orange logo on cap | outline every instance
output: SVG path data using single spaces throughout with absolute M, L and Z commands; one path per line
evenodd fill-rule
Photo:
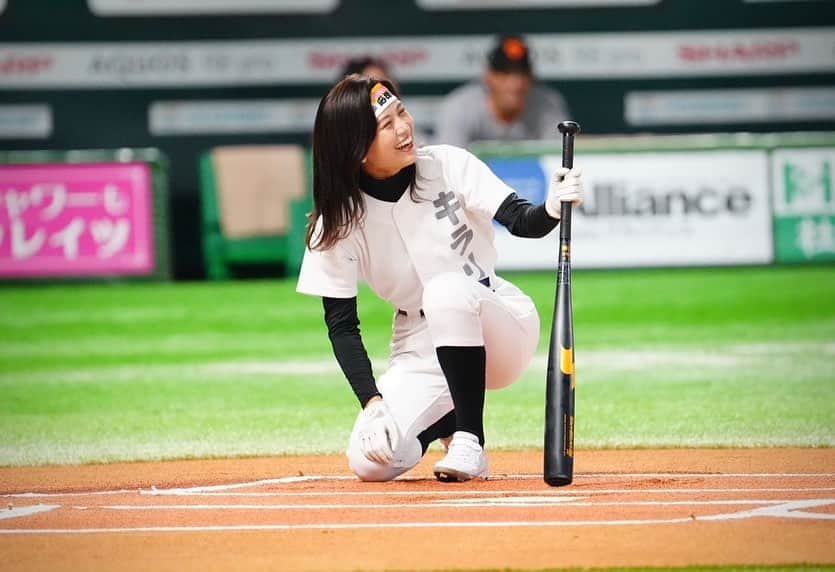
M 523 58 L 526 52 L 526 47 L 520 40 L 513 38 L 508 38 L 503 43 L 503 51 L 508 58 L 512 60 L 517 60 Z

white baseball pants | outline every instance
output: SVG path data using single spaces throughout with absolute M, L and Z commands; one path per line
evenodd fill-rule
M 535 354 L 539 338 L 540 320 L 532 300 L 514 285 L 500 278 L 490 288 L 459 273 L 443 273 L 434 277 L 425 285 L 422 299 L 424 319 L 416 309 L 405 315 L 395 313 L 389 367 L 376 383 L 399 427 L 401 440 L 392 462 L 384 465 L 365 458 L 358 446 L 356 422 L 347 449 L 349 466 L 360 479 L 367 481 L 388 481 L 414 467 L 422 458 L 422 449 L 417 436 L 453 409 L 453 404 L 445 377 L 437 360 L 435 348 L 443 346 L 486 346 L 486 388 L 499 389 L 512 383 L 519 377 Z

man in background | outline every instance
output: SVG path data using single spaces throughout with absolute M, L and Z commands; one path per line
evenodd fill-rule
M 555 139 L 559 136 L 556 126 L 558 122 L 569 119 L 568 108 L 562 96 L 558 92 L 540 84 L 535 80 L 528 46 L 522 37 L 510 35 L 501 36 L 487 56 L 487 67 L 481 78 L 458 88 L 447 95 L 442 102 L 435 131 L 434 143 L 466 147 L 474 141 L 490 140 L 509 141 Z

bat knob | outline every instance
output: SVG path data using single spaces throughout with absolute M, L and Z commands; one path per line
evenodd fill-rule
M 580 126 L 577 122 L 571 121 L 563 121 L 558 124 L 557 127 L 560 133 L 565 134 L 571 135 L 575 135 L 581 131 Z

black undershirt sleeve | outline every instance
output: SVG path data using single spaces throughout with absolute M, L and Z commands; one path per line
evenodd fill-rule
M 527 238 L 540 238 L 552 231 L 559 223 L 559 219 L 553 219 L 547 212 L 544 204 L 535 206 L 525 199 L 520 197 L 515 193 L 511 193 L 502 203 L 494 216 L 495 220 L 507 228 L 510 233 L 516 236 Z
M 333 350 L 336 358 L 353 391 L 363 407 L 373 397 L 380 394 L 377 388 L 370 361 L 360 335 L 356 297 L 344 299 L 323 297 L 324 316 Z

